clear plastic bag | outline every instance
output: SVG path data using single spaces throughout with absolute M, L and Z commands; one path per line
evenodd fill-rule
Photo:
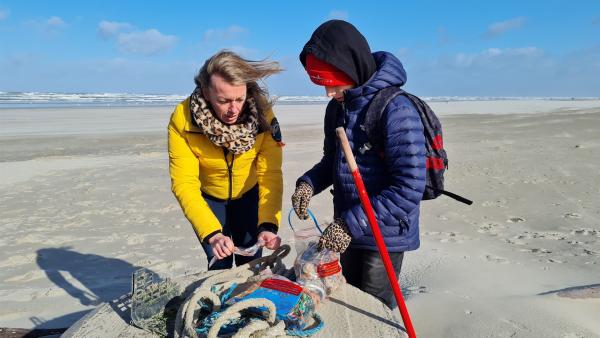
M 294 264 L 294 269 L 298 282 L 304 285 L 309 289 L 322 294 L 321 297 L 323 299 L 331 294 L 341 285 L 346 282 L 342 273 L 342 269 L 339 261 L 340 255 L 339 253 L 327 250 L 318 251 L 317 246 L 318 241 L 311 241 L 307 243 L 307 248 L 298 254 Z
M 254 256 L 258 251 L 258 250 L 264 246 L 264 244 L 262 241 L 258 241 L 257 243 L 252 246 L 245 248 L 241 248 L 235 247 L 233 253 L 237 255 L 246 256 Z M 218 259 L 215 255 L 213 257 L 209 263 L 208 267 L 210 268 Z
M 314 242 L 318 242 L 320 235 L 317 228 L 312 226 L 296 230 L 294 230 L 294 246 L 298 255 L 299 255 L 307 249 L 310 243 Z
M 317 244 L 322 232 L 314 214 L 309 210 L 307 210 L 315 226 L 306 227 L 297 229 L 293 227 L 291 221 L 293 210 L 289 210 L 288 221 L 290 226 L 294 232 L 294 240 L 297 253 L 297 257 L 294 264 L 294 269 L 298 284 L 302 284 L 308 290 L 318 304 L 321 302 L 341 285 L 345 282 L 339 260 L 341 254 L 328 250 L 318 251 Z

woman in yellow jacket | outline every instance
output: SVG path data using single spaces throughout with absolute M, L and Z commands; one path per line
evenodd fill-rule
M 224 269 L 232 267 L 234 256 L 236 265 L 241 265 L 261 255 L 261 250 L 253 257 L 233 255 L 234 247 L 248 247 L 258 242 L 270 249 L 276 249 L 281 241 L 277 234 L 281 213 L 283 184 L 281 167 L 282 163 L 281 134 L 266 92 L 256 81 L 281 71 L 278 63 L 270 61 L 248 61 L 229 51 L 221 51 L 208 59 L 195 78 L 196 88 L 192 94 L 175 108 L 168 127 L 170 173 L 173 192 L 201 242 L 209 262 L 215 256 L 218 260 L 210 269 Z

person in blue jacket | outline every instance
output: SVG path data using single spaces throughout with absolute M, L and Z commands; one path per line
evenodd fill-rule
M 370 102 L 377 92 L 389 86 L 403 86 L 406 81 L 406 73 L 401 63 L 393 54 L 383 51 L 372 53 L 366 38 L 350 23 L 340 20 L 331 20 L 319 25 L 300 53 L 300 60 L 312 82 L 325 87 L 327 96 L 333 98 L 326 107 L 324 129 L 325 138 L 322 159 L 297 180 L 292 202 L 295 211 L 300 218 L 306 219 L 310 198 L 333 185 L 334 220 L 325 230 L 319 241 L 319 247 L 341 252 L 341 263 L 343 273 L 349 283 L 380 299 L 391 308 L 397 305 L 391 288 L 366 215 L 361 205 L 355 185 L 335 133 L 336 127 L 343 126 L 347 135 L 377 218 L 379 226 L 396 272 L 399 276 L 404 252 L 417 249 L 419 245 L 419 209 L 425 186 L 426 173 L 425 168 L 426 149 L 422 123 L 418 112 L 409 99 L 402 95 L 396 96 L 387 106 L 381 118 L 380 125 L 385 139 L 382 151 L 362 148 L 369 141 L 362 125 Z

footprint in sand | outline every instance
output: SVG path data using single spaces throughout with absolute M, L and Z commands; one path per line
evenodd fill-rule
M 560 232 L 542 232 L 538 233 L 533 233 L 535 234 L 535 238 L 541 238 L 551 240 L 555 240 L 557 241 L 566 239 L 568 235 L 565 234 Z
M 513 237 L 511 238 L 513 239 L 505 239 L 506 243 L 517 245 L 527 245 L 528 243 L 527 241 L 521 240 L 525 238 L 526 237 L 522 235 L 518 235 Z
M 515 237 L 515 238 L 520 239 L 536 239 L 541 238 L 539 239 L 558 240 L 563 240 L 567 239 L 568 235 L 563 233 L 557 232 L 533 232 L 525 231 L 524 233 Z
M 508 244 L 522 246 L 522 245 L 526 245 L 529 243 L 524 241 L 518 240 L 513 239 L 505 238 L 500 239 L 500 237 L 499 240 Z
M 553 252 L 544 248 L 533 248 L 528 250 L 529 251 L 533 253 L 545 254 L 549 254 Z
M 446 242 L 455 243 L 461 243 L 465 241 L 471 239 L 468 237 L 463 235 L 459 232 L 446 232 L 441 234 L 447 237 L 440 240 L 441 243 L 448 243 Z
M 507 220 L 508 223 L 517 223 L 524 222 L 527 221 L 523 218 L 519 217 L 512 217 Z
M 589 229 L 583 228 L 585 229 L 580 229 L 571 231 L 571 234 L 575 235 L 594 236 L 598 236 L 600 235 L 600 231 L 598 230 L 593 229 Z
M 421 234 L 429 236 L 434 236 L 438 237 L 439 242 L 444 243 L 461 243 L 465 241 L 463 240 L 468 240 L 471 238 L 464 235 L 459 232 L 448 232 L 430 231 L 426 231 Z
M 580 219 L 583 217 L 580 214 L 576 213 L 572 212 L 574 213 L 565 213 L 563 216 L 564 218 L 569 219 Z
M 486 233 L 495 236 L 499 235 L 498 234 L 497 230 L 506 228 L 507 227 L 500 224 L 492 222 L 488 222 L 483 224 L 479 226 L 479 228 L 476 232 L 482 233 Z
M 485 201 L 481 203 L 481 206 L 486 207 L 491 207 L 506 208 L 507 206 L 508 201 L 505 199 L 498 199 L 500 200 L 490 201 Z
M 490 254 L 486 254 L 483 258 L 488 261 L 491 262 L 503 264 L 508 264 L 509 262 L 507 259 L 502 257 L 496 256 Z
M 411 286 L 406 288 L 406 292 L 407 292 L 410 294 L 427 293 L 427 288 L 424 286 Z

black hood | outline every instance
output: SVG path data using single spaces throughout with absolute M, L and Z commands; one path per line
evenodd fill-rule
M 373 57 L 368 43 L 364 36 L 350 23 L 340 20 L 330 20 L 320 25 L 313 33 L 310 39 L 305 45 L 300 55 L 300 60 L 303 66 L 306 67 L 306 58 L 307 54 L 312 54 L 319 59 L 328 63 L 334 66 L 345 73 L 359 86 L 367 82 L 377 69 L 375 61 Z

